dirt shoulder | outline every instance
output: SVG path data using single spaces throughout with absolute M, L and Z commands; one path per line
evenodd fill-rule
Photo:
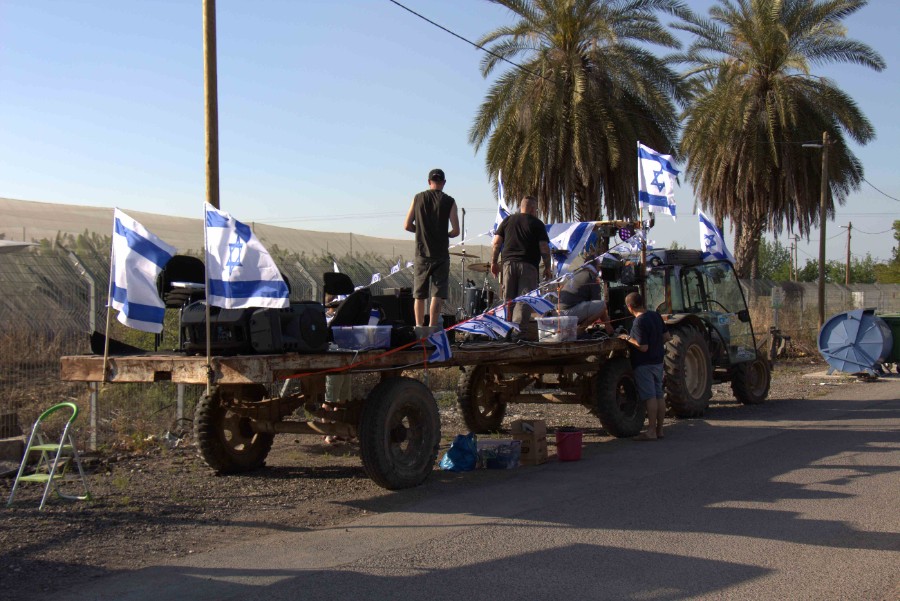
M 514 477 L 515 469 L 508 472 L 484 471 L 459 475 L 436 470 L 423 486 L 399 492 L 384 491 L 365 476 L 356 443 L 325 445 L 321 437 L 278 435 L 265 468 L 249 474 L 221 477 L 212 474 L 190 443 L 171 449 L 154 443 L 141 452 L 105 454 L 91 460 L 89 481 L 95 501 L 84 503 L 51 500 L 44 512 L 38 512 L 39 492 L 37 485 L 27 485 L 17 493 L 14 507 L 0 511 L 0 598 L 24 599 L 118 571 L 135 569 L 193 553 L 200 553 L 246 539 L 283 531 L 299 531 L 340 524 L 370 513 L 392 512 L 427 496 L 449 492 L 461 486 L 476 486 L 501 478 Z M 842 381 L 804 378 L 803 374 L 824 369 L 821 364 L 806 362 L 781 364 L 774 373 L 769 402 L 823 396 Z M 587 410 L 579 406 L 513 405 L 505 422 L 518 418 L 545 418 L 550 428 L 572 424 L 585 430 L 585 444 L 600 444 L 611 439 Z M 735 402 L 728 385 L 716 385 L 710 409 L 704 419 L 726 419 L 742 406 Z M 454 406 L 441 410 L 445 446 L 454 434 L 467 430 Z M 12 479 L 0 480 L 0 494 L 8 498 Z M 555 451 L 549 436 L 551 455 Z

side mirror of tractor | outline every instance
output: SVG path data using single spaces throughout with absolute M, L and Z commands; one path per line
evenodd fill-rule
M 737 312 L 737 316 L 739 320 L 744 323 L 748 323 L 751 320 L 749 312 L 746 308 Z

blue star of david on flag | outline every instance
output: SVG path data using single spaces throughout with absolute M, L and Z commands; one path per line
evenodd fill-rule
M 225 265 L 229 268 L 229 276 L 231 276 L 235 267 L 242 267 L 241 258 L 241 253 L 244 246 L 241 241 L 240 237 L 236 234 L 235 242 L 229 244 L 229 255 L 228 260 Z

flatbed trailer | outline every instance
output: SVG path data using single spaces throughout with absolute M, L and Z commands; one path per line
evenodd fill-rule
M 180 353 L 109 356 L 104 376 L 104 358 L 96 355 L 62 357 L 60 378 L 65 381 L 128 383 L 168 382 L 206 385 L 210 375 L 213 386 L 198 401 L 193 425 L 200 454 L 209 466 L 221 473 L 243 472 L 263 465 L 276 433 L 358 436 L 362 461 L 367 474 L 383 488 L 398 489 L 419 485 L 433 469 L 441 440 L 439 412 L 432 392 L 420 381 L 403 375 L 405 370 L 440 367 L 459 367 L 462 371 L 457 399 L 468 426 L 478 432 L 498 431 L 508 403 L 560 403 L 585 405 L 597 416 L 605 429 L 615 436 L 633 436 L 641 430 L 645 409 L 639 404 L 628 358 L 628 345 L 619 339 L 601 338 L 559 343 L 514 342 L 471 342 L 453 345 L 451 359 L 437 363 L 427 363 L 428 351 L 420 347 L 407 350 L 300 354 L 212 356 L 208 368 L 206 357 Z M 329 376 L 378 372 L 381 381 L 363 398 L 328 404 L 325 393 Z M 282 385 L 280 393 L 271 394 L 272 384 L 299 382 L 299 386 Z M 301 407 L 309 418 L 297 418 Z

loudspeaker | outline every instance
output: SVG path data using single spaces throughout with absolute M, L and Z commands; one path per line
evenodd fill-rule
M 213 353 L 225 355 L 253 353 L 250 332 L 250 318 L 257 309 L 253 308 L 241 309 L 224 309 L 213 306 L 210 309 L 211 349 Z M 183 350 L 189 353 L 206 353 L 206 336 L 205 301 L 197 301 L 187 306 L 182 313 L 181 328 L 183 335 Z
M 311 353 L 325 351 L 328 343 L 328 329 L 326 324 L 324 306 L 316 302 L 291 303 L 289 308 L 282 309 L 260 308 L 234 309 L 210 308 L 211 340 L 211 352 L 221 355 L 248 354 L 277 354 L 289 352 Z M 205 303 L 200 301 L 186 307 L 182 316 L 181 327 L 184 339 L 183 350 L 189 353 L 206 353 L 206 339 Z
M 277 354 L 289 352 L 308 353 L 326 351 L 328 343 L 328 330 L 325 317 L 325 309 L 322 304 L 314 302 L 293 303 L 287 309 L 271 309 L 261 308 L 254 311 L 250 320 L 250 334 L 253 351 L 262 354 Z
M 413 300 L 411 294 L 401 294 L 397 295 L 387 294 L 375 295 L 371 298 L 373 305 L 378 305 L 382 310 L 384 314 L 384 321 L 392 323 L 401 322 L 406 325 L 411 326 L 415 326 L 415 320 Z

